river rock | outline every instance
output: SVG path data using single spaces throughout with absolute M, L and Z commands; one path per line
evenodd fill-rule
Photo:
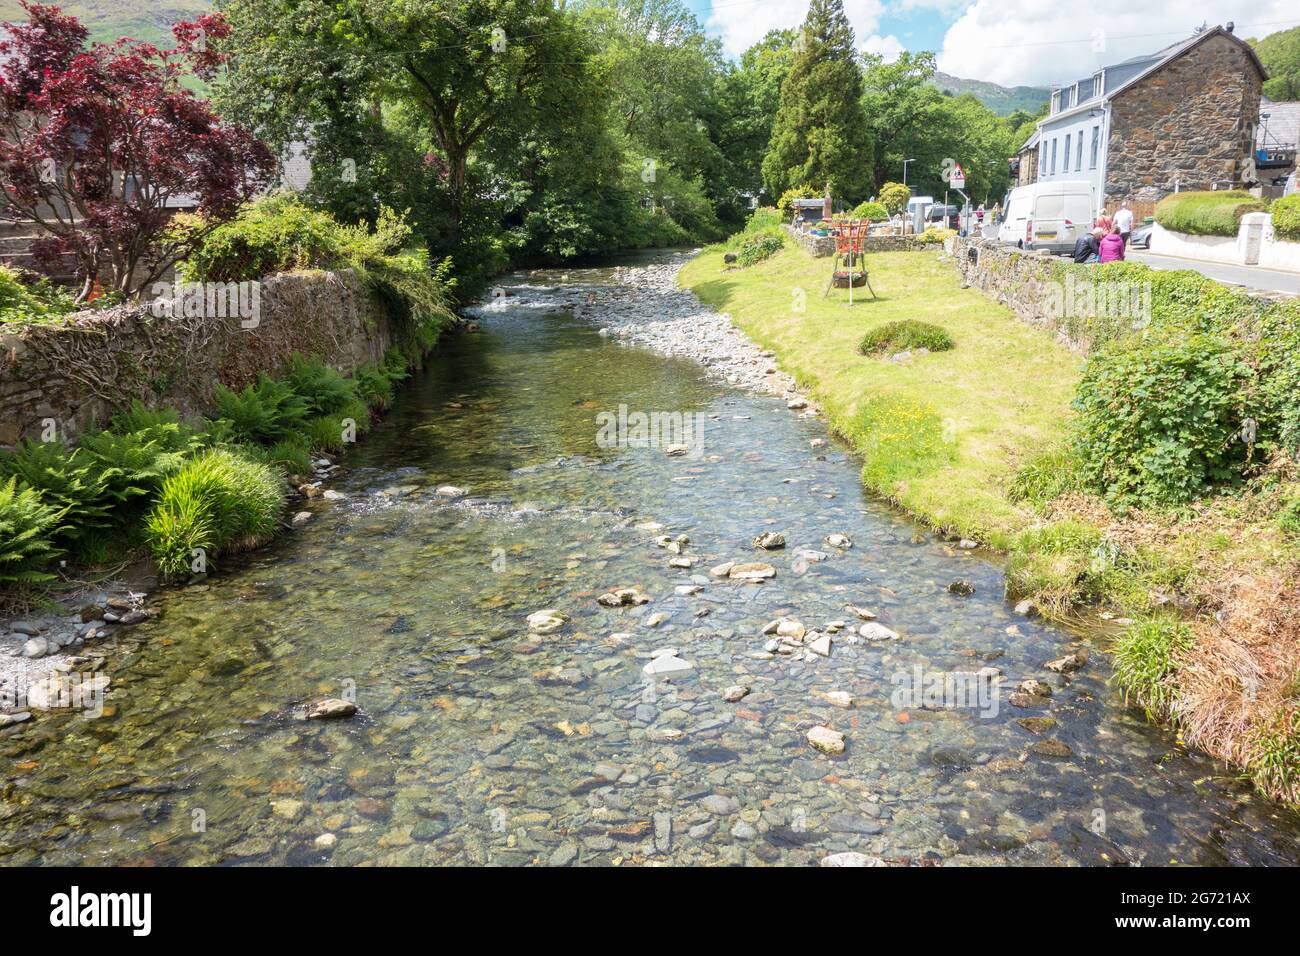
M 332 489 L 323 492 L 321 496 L 325 501 L 336 501 L 345 500 L 347 496 L 343 493 Z
M 720 794 L 712 794 L 700 800 L 700 805 L 703 809 L 716 816 L 730 815 L 739 811 L 740 807 L 739 803 L 735 798 Z
M 292 528 L 296 529 L 303 526 L 312 520 L 313 515 L 311 512 L 303 511 L 294 514 L 291 519 L 290 523 Z
M 689 445 L 683 444 L 669 444 L 664 449 L 665 456 L 674 457 L 680 457 L 689 453 L 691 449 Z
M 872 621 L 876 620 L 877 616 L 873 611 L 853 605 L 846 605 L 845 610 L 853 614 L 863 621 Z
M 824 657 L 829 657 L 831 653 L 832 643 L 832 638 L 828 635 L 823 635 L 808 644 L 808 648 L 809 652 Z
M 967 581 L 962 579 L 958 579 L 950 583 L 947 587 L 947 591 L 956 596 L 963 597 L 967 597 L 973 594 L 975 590 L 974 585 Z
M 1044 665 L 1047 669 L 1057 673 L 1069 673 L 1079 669 L 1087 662 L 1088 656 L 1086 650 L 1080 650 L 1061 658 L 1049 662 Z
M 1052 696 L 1052 688 L 1045 683 L 1034 679 L 1026 679 L 1019 684 L 1018 689 L 1019 692 L 1033 696 L 1048 697 Z
M 530 630 L 535 633 L 541 635 L 554 633 L 562 628 L 567 621 L 566 617 L 557 611 L 549 609 L 534 612 L 527 617 L 527 623 Z
M 338 719 L 350 717 L 358 713 L 355 703 L 339 698 L 322 698 L 308 703 L 306 711 L 306 719 L 313 720 Z
M 743 685 L 732 685 L 725 690 L 723 694 L 724 701 L 732 703 L 738 702 L 750 693 L 750 687 Z
M 454 499 L 463 497 L 468 494 L 468 489 L 450 484 L 445 484 L 435 487 L 435 495 L 442 498 Z
M 21 650 L 21 654 L 24 658 L 37 659 L 46 656 L 50 651 L 49 643 L 47 639 L 43 637 L 37 636 L 28 639 L 24 644 Z
M 849 693 L 842 691 L 835 690 L 826 692 L 823 696 L 826 700 L 834 706 L 844 709 L 848 709 L 853 707 L 854 699 Z
M 1038 615 L 1038 609 L 1036 604 L 1030 599 L 1027 598 L 1020 601 L 1016 604 L 1014 609 L 1016 614 L 1027 617 L 1034 617 Z
M 31 621 L 23 620 L 13 621 L 8 627 L 13 633 L 33 637 L 41 633 L 41 628 Z
M 822 752 L 828 754 L 839 754 L 845 751 L 845 738 L 844 734 L 824 726 L 815 726 L 807 731 L 806 737 L 810 745 Z
M 651 598 L 637 587 L 617 588 L 596 598 L 598 603 L 607 607 L 616 607 L 628 605 L 642 605 L 649 602 Z
M 754 538 L 752 543 L 756 548 L 764 550 L 776 550 L 786 547 L 786 539 L 783 533 L 779 532 L 763 532 Z
M 1037 755 L 1057 759 L 1064 759 L 1072 756 L 1072 749 L 1066 744 L 1057 740 L 1048 739 L 1037 741 L 1029 746 L 1029 750 Z
M 851 539 L 848 535 L 840 533 L 833 533 L 826 536 L 824 540 L 829 546 L 842 549 L 853 548 L 853 543 Z
M 802 640 L 806 633 L 806 627 L 801 622 L 791 619 L 780 619 L 776 624 L 774 632 L 778 637 L 789 638 L 795 640 Z
M 864 638 L 870 640 L 896 640 L 899 636 L 896 632 L 876 622 L 866 622 L 859 629 L 859 635 Z
M 710 569 L 710 575 L 716 577 L 727 577 L 735 566 L 735 562 L 725 562 Z
M 656 677 L 664 677 L 687 673 L 693 670 L 693 664 L 671 653 L 666 655 L 655 657 L 643 667 L 642 672 L 645 676 Z
M 1047 733 L 1057 725 L 1056 719 L 1049 716 L 1033 716 L 1029 717 L 1018 718 L 1016 722 L 1025 729 L 1033 734 L 1040 735 Z
M 777 574 L 775 568 L 768 564 L 754 562 L 752 563 L 736 564 L 729 568 L 727 575 L 730 579 L 747 583 L 756 583 L 773 577 Z
M 842 852 L 823 857 L 819 862 L 819 867 L 882 867 L 886 865 L 881 858 L 867 855 L 859 852 Z
M 806 408 L 808 404 L 807 400 L 801 397 L 795 397 L 786 402 L 787 408 L 791 410 L 801 410 Z

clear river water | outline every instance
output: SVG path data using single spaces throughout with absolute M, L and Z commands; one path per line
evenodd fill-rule
M 49 715 L 1 738 L 0 863 L 11 864 L 808 864 L 848 850 L 897 864 L 1294 864 L 1300 857 L 1300 821 L 1125 707 L 1111 686 L 1103 639 L 1015 615 L 998 562 L 939 538 L 862 492 L 858 461 L 814 418 L 795 415 L 779 397 L 749 395 L 707 377 L 702 366 L 598 336 L 599 305 L 576 317 L 565 303 L 636 275 L 594 268 L 511 277 L 512 296 L 483 316 L 481 332 L 454 337 L 406 384 L 394 408 L 346 458 L 336 502 L 314 502 L 315 521 L 195 584 L 156 594 L 157 616 L 120 639 L 104 716 Z M 620 407 L 698 414 L 706 424 L 700 456 L 598 441 L 597 415 Z M 913 675 L 965 673 L 997 667 L 1006 680 L 991 706 L 900 705 L 896 691 Z M 842 620 L 829 655 L 766 653 L 765 625 L 782 617 L 818 630 Z M 319 695 L 355 697 L 360 713 L 348 721 L 301 721 L 296 708 Z M 729 560 L 770 562 L 776 577 L 751 585 L 709 576 L 709 568 Z M 642 667 L 665 646 L 693 666 L 684 674 L 647 680 Z M 1008 692 L 1025 677 L 1050 683 L 1054 693 L 1028 710 L 1011 705 Z M 819 724 L 845 734 L 845 752 L 831 757 L 810 746 L 805 732 Z M 855 639 L 859 620 L 848 605 L 871 610 L 898 640 Z M 603 607 L 595 598 L 615 587 L 638 587 L 653 600 L 641 606 Z M 1042 665 L 1086 645 L 1090 663 L 1065 679 Z M 557 633 L 529 633 L 526 616 L 547 608 L 569 618 Z M 764 530 L 784 533 L 785 549 L 759 552 L 750 541 Z M 679 556 L 655 543 L 660 534 L 689 537 Z M 1057 722 L 1035 733 L 1019 721 L 1037 715 Z M 434 494 L 447 482 L 469 490 L 461 499 Z M 737 703 L 722 698 L 732 684 L 751 688 Z M 852 707 L 834 706 L 828 691 L 850 694 Z M 966 597 L 947 589 L 957 579 L 974 586 Z M 848 535 L 849 549 L 825 543 L 829 534 Z M 674 556 L 698 559 L 690 569 L 669 566 Z

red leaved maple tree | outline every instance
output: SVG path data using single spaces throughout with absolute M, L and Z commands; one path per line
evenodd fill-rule
M 180 83 L 186 73 L 211 80 L 225 59 L 209 42 L 229 36 L 229 26 L 219 13 L 175 24 L 176 47 L 169 50 L 127 39 L 87 46 L 88 30 L 74 17 L 64 15 L 59 8 L 22 1 L 28 22 L 7 24 L 0 46 L 0 220 L 38 226 L 42 236 L 32 250 L 45 258 L 71 257 L 75 262 L 82 301 L 99 281 L 128 297 L 149 286 L 196 247 L 210 231 L 229 219 L 269 181 L 276 162 L 268 147 L 240 125 L 222 122 L 206 102 Z M 199 216 L 173 220 L 177 205 L 194 206 Z

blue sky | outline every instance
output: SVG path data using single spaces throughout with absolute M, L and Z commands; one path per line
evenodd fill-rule
M 1261 36 L 1300 24 L 1300 9 L 1295 0 L 1143 0 L 1092 0 L 1084 6 L 1061 0 L 843 0 L 860 47 L 888 56 L 900 49 L 938 52 L 940 69 L 953 75 L 1011 85 L 1067 84 L 1105 65 L 1157 50 L 1191 34 L 1198 25 L 1236 22 L 1239 37 Z M 806 14 L 808 0 L 686 0 L 709 33 L 720 40 L 727 55 L 736 56 L 771 29 L 797 26 Z

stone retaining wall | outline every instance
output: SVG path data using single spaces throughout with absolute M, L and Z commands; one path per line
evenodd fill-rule
M 393 340 L 393 329 L 385 309 L 350 270 L 341 272 L 318 271 L 280 274 L 263 279 L 260 290 L 260 315 L 255 328 L 243 328 L 239 318 L 156 318 L 146 306 L 128 306 L 79 314 L 60 325 L 33 326 L 0 336 L 0 447 L 11 447 L 23 437 L 38 437 L 52 418 L 62 438 L 70 438 L 105 422 L 114 410 L 137 397 L 147 404 L 172 407 L 189 416 L 210 410 L 217 382 L 238 390 L 262 373 L 276 374 L 294 352 L 316 355 L 346 373 L 363 364 L 381 359 Z
M 911 236 L 891 235 L 873 235 L 867 237 L 864 243 L 864 252 L 873 253 L 900 251 L 918 251 L 935 248 L 935 244 L 921 242 Z M 834 238 L 815 236 L 799 231 L 786 224 L 784 228 L 797 244 L 814 257 L 830 257 L 834 252 Z

